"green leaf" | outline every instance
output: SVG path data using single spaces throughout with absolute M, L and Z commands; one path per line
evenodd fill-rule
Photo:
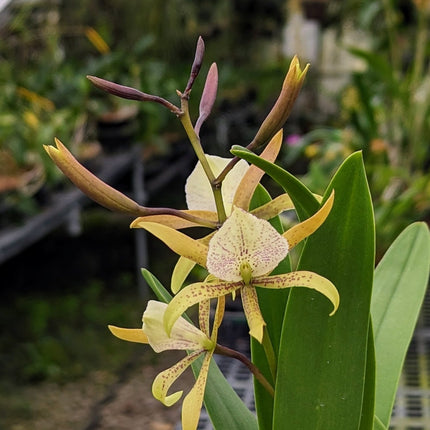
M 216 430 L 222 430 L 227 428 L 241 430 L 257 430 L 258 426 L 255 416 L 248 409 L 232 388 L 223 375 L 213 359 L 210 365 L 205 393 L 205 406 L 213 425 Z M 150 287 L 152 288 L 158 299 L 166 302 L 170 301 L 172 297 L 165 287 L 161 284 L 157 278 L 146 269 L 142 269 L 142 274 Z M 194 374 L 198 375 L 202 362 L 202 358 L 192 364 Z
M 375 336 L 376 364 L 376 415 L 383 425 L 388 428 L 398 384 L 406 353 L 411 339 L 428 283 L 430 266 L 430 234 L 426 223 L 414 223 L 405 229 L 393 243 L 379 264 L 375 272 L 374 288 L 371 307 Z
M 364 391 L 363 397 L 362 414 L 360 422 L 360 430 L 372 430 L 374 422 L 375 396 L 375 373 L 376 369 L 375 356 L 375 349 L 372 322 L 370 318 L 368 337 L 367 351 L 366 368 Z
M 387 430 L 387 427 L 381 422 L 377 416 L 376 417 L 375 415 L 374 420 L 373 430 Z
M 295 206 L 299 219 L 302 220 L 308 218 L 316 212 L 319 208 L 319 203 L 311 192 L 302 182 L 285 170 L 278 166 L 262 158 L 245 148 L 238 145 L 234 145 L 231 150 L 232 154 L 244 159 L 260 168 L 282 186 L 284 189 L 290 196 Z
M 257 291 L 259 301 L 259 305 L 264 319 L 267 325 L 267 329 L 276 354 L 278 353 L 283 319 L 289 291 L 288 289 L 280 290 L 273 290 L 258 288 Z M 255 402 L 260 430 L 272 430 L 273 406 L 273 397 L 255 379 L 254 384 Z M 271 373 L 269 368 L 264 350 L 260 343 L 251 337 L 251 345 L 252 361 L 261 371 L 268 381 L 273 383 Z M 272 196 L 259 184 L 254 194 L 251 202 L 250 209 L 258 207 L 270 201 Z M 289 272 L 291 268 L 288 255 L 278 266 L 272 274 Z M 279 233 L 283 232 L 282 224 L 278 216 L 269 221 L 277 229 Z
M 348 158 L 339 169 L 326 192 L 326 198 L 333 188 L 335 192 L 334 206 L 326 221 L 307 241 L 300 260 L 299 269 L 313 271 L 331 280 L 336 286 L 340 294 L 340 306 L 335 316 L 329 317 L 330 303 L 321 294 L 302 288 L 294 288 L 290 294 L 285 317 L 279 355 L 275 400 L 275 407 L 273 428 L 309 430 L 322 430 L 333 429 L 364 430 L 360 425 L 365 387 L 366 363 L 372 355 L 367 352 L 370 312 L 370 303 L 374 265 L 374 225 L 372 205 L 367 183 L 361 153 L 355 153 Z

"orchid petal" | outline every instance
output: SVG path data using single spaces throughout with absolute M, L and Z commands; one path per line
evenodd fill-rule
M 298 271 L 284 274 L 261 277 L 252 280 L 253 286 L 271 289 L 279 289 L 295 287 L 303 287 L 313 289 L 326 296 L 332 303 L 334 307 L 333 311 L 330 314 L 330 316 L 334 314 L 338 308 L 340 299 L 338 291 L 332 282 L 318 274 L 308 271 Z
M 152 393 L 155 398 L 167 406 L 171 406 L 179 400 L 182 395 L 183 391 L 179 391 L 167 396 L 167 393 L 171 386 L 181 375 L 198 357 L 204 353 L 204 349 L 199 351 L 196 351 L 188 355 L 173 366 L 158 374 L 154 380 L 152 386 Z
M 242 282 L 235 282 L 237 283 L 219 281 L 211 283 L 205 282 L 194 283 L 182 289 L 171 301 L 168 305 L 164 315 L 164 323 L 165 329 L 168 334 L 170 333 L 175 322 L 187 309 L 195 304 L 208 299 L 220 297 L 226 295 L 239 288 L 242 284 Z
M 210 308 L 210 300 L 205 300 L 199 303 L 199 310 L 198 314 L 199 318 L 199 324 L 200 330 L 204 333 L 209 337 L 210 335 L 209 330 Z
M 225 304 L 225 296 L 220 296 L 218 299 L 213 325 L 212 333 L 211 336 L 211 340 L 215 343 L 216 343 L 218 332 L 219 326 L 220 326 L 224 316 Z
M 144 332 L 141 328 L 135 329 L 131 329 L 123 328 L 111 325 L 108 326 L 108 327 L 112 334 L 118 338 L 126 341 L 140 343 L 148 344 L 149 342 L 148 338 Z
M 150 345 L 156 353 L 168 350 L 191 350 L 210 349 L 214 344 L 205 333 L 181 317 L 176 320 L 171 330 L 170 335 L 167 334 L 164 328 L 164 317 L 168 304 L 152 300 L 148 304 L 143 316 L 143 330 L 147 336 Z
M 202 406 L 209 368 L 210 363 L 213 353 L 211 351 L 206 353 L 200 371 L 199 375 L 193 387 L 183 400 L 182 409 L 182 430 L 196 430 L 198 425 L 201 410 Z
M 317 230 L 321 226 L 328 216 L 330 212 L 333 205 L 334 197 L 334 189 L 329 197 L 322 207 L 312 216 L 306 220 L 294 226 L 284 233 L 283 237 L 287 239 L 290 249 L 292 248 L 301 241 L 309 236 Z
M 253 337 L 259 342 L 262 343 L 263 340 L 264 328 L 266 324 L 261 313 L 260 307 L 259 307 L 257 294 L 255 288 L 251 286 L 246 286 L 241 289 L 242 301 L 244 310 L 248 325 L 250 329 L 249 334 Z
M 234 195 L 233 205 L 242 209 L 248 210 L 251 199 L 258 184 L 265 173 L 264 171 L 254 165 L 251 165 L 240 182 Z M 270 141 L 260 156 L 267 161 L 274 162 L 278 156 L 282 143 L 283 130 L 281 129 Z
M 185 188 L 187 205 L 189 209 L 196 210 L 201 210 L 217 212 L 211 186 L 205 174 L 200 162 L 199 162 L 191 173 L 186 182 Z M 227 215 L 229 215 L 231 211 L 234 195 L 239 183 L 249 167 L 248 163 L 241 159 L 226 176 L 222 184 L 222 195 Z M 219 175 L 232 159 L 209 155 L 205 155 L 215 177 Z
M 233 282 L 242 280 L 240 268 L 243 263 L 248 263 L 253 277 L 269 273 L 284 259 L 288 252 L 288 242 L 271 226 L 268 221 L 260 219 L 236 207 L 231 215 L 214 235 L 209 244 L 209 249 L 207 259 L 207 268 L 210 273 L 223 280 Z
M 291 199 L 288 194 L 282 194 L 269 202 L 251 211 L 252 214 L 258 218 L 268 220 L 273 218 L 278 215 L 282 212 L 288 210 L 294 209 L 294 205 Z
M 171 279 L 171 291 L 175 294 L 180 290 L 186 279 L 195 265 L 196 263 L 184 257 L 180 257 L 177 262 L 174 268 Z M 214 231 L 208 235 L 202 238 L 197 240 L 205 245 L 208 245 L 210 240 L 214 234 Z
M 164 225 L 150 222 L 140 222 L 138 226 L 148 231 L 161 240 L 171 249 L 178 254 L 187 258 L 204 267 L 206 266 L 206 258 L 208 250 L 208 247 L 200 242 L 189 237 L 184 234 Z
M 141 222 L 150 222 L 162 224 L 169 227 L 176 229 L 182 229 L 192 227 L 200 227 L 203 225 L 196 220 L 195 222 L 181 217 L 169 214 L 163 214 L 159 215 L 150 215 L 142 217 L 136 218 L 131 225 L 132 228 L 139 227 Z M 182 213 L 188 215 L 207 221 L 215 225 L 218 221 L 217 214 L 214 212 L 209 211 L 195 210 L 183 210 Z
M 187 258 L 181 256 L 178 260 L 174 268 L 171 279 L 171 290 L 175 295 L 179 291 L 193 268 L 195 267 L 195 262 Z

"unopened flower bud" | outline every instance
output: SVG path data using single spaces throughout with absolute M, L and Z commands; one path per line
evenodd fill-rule
M 290 113 L 293 105 L 298 96 L 306 74 L 309 67 L 309 63 L 302 71 L 298 59 L 296 55 L 292 60 L 287 74 L 283 83 L 282 89 L 280 94 L 272 109 L 261 125 L 256 135 L 248 148 L 253 149 L 267 144 L 276 133 L 282 128 Z
M 173 113 L 177 115 L 181 115 L 181 110 L 179 108 L 163 98 L 153 95 L 145 93 L 134 88 L 122 85 L 100 78 L 93 76 L 87 76 L 88 79 L 98 88 L 115 96 L 130 100 L 143 101 L 155 102 L 160 104 L 166 107 Z
M 217 68 L 216 63 L 213 63 L 210 68 L 208 72 L 200 103 L 199 108 L 199 116 L 196 122 L 195 127 L 195 131 L 198 136 L 200 131 L 201 126 L 210 114 L 212 110 L 216 98 L 218 83 L 218 72 Z
M 102 181 L 80 164 L 62 143 L 57 139 L 55 139 L 57 147 L 49 145 L 44 145 L 45 150 L 54 162 L 73 183 L 85 194 L 93 200 L 103 206 L 113 211 L 126 213 L 132 215 L 148 215 L 152 213 L 150 209 L 145 208 L 139 205 L 134 201 Z

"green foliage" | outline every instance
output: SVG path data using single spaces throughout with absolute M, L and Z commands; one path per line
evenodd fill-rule
M 279 345 L 277 382 L 274 405 L 257 397 L 256 409 L 260 417 L 273 413 L 273 428 L 299 428 L 303 429 L 350 428 L 365 430 L 388 428 L 392 407 L 405 354 L 410 341 L 428 280 L 429 270 L 430 236 L 425 224 L 418 224 L 407 229 L 388 251 L 375 273 L 375 290 L 372 296 L 374 264 L 374 231 L 373 210 L 361 155 L 357 153 L 349 157 L 338 170 L 325 193 L 335 190 L 335 201 L 333 209 L 322 227 L 308 239 L 300 257 L 298 268 L 315 271 L 333 281 L 341 294 L 340 308 L 334 316 L 327 317 L 327 304 L 318 294 L 297 288 L 290 293 L 284 316 L 282 336 Z M 240 147 L 234 147 L 232 153 L 257 165 L 273 178 L 286 190 L 297 205 L 298 216 L 303 219 L 311 215 L 317 208 L 314 197 L 287 172 Z M 271 428 L 270 418 L 259 420 L 262 428 Z M 375 339 L 372 330 L 370 310 L 374 321 Z
M 376 415 L 384 426 L 388 428 L 398 384 L 403 364 L 428 284 L 428 276 L 430 265 L 430 235 L 427 226 L 423 223 L 416 223 L 409 226 L 393 243 L 377 267 L 375 274 L 371 311 L 374 324 L 376 357 Z

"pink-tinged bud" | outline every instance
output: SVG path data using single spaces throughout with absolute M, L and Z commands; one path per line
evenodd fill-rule
M 195 55 L 194 60 L 192 65 L 189 79 L 184 92 L 184 95 L 188 95 L 193 85 L 195 80 L 199 73 L 203 60 L 205 48 L 204 42 L 201 36 L 199 36 L 196 47 Z
M 93 200 L 103 206 L 113 211 L 125 213 L 135 216 L 141 216 L 153 214 L 151 210 L 141 206 L 117 190 L 102 181 L 80 164 L 62 143 L 57 139 L 55 139 L 56 147 L 49 145 L 44 145 L 45 150 L 54 162 L 71 181 L 85 194 Z
M 213 63 L 210 68 L 208 72 L 200 103 L 199 110 L 199 116 L 196 122 L 195 127 L 195 131 L 197 135 L 199 135 L 201 126 L 210 114 L 216 99 L 217 90 L 218 86 L 218 72 L 216 63 Z
M 282 86 L 281 92 L 275 104 L 263 122 L 253 140 L 248 148 L 253 149 L 267 144 L 276 133 L 282 128 L 288 117 L 292 109 L 293 104 L 297 98 L 309 67 L 309 63 L 302 71 L 298 59 L 296 55 L 292 60 L 289 69 Z
M 166 107 L 173 113 L 177 115 L 181 115 L 181 110 L 179 108 L 168 101 L 158 96 L 153 95 L 142 92 L 134 88 L 122 85 L 100 78 L 93 76 L 87 76 L 88 79 L 98 88 L 106 92 L 115 96 L 130 100 L 143 101 L 155 102 L 160 104 Z

